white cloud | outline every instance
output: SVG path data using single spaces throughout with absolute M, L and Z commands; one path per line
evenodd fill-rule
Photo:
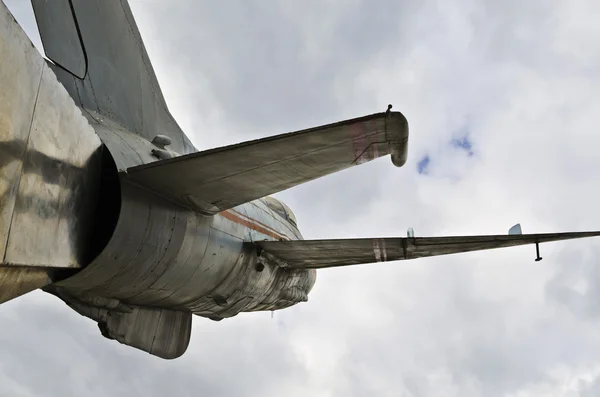
M 403 236 L 410 225 L 421 235 L 505 233 L 511 225 L 521 221 L 525 233 L 599 228 L 597 175 L 600 167 L 596 129 L 600 122 L 600 52 L 597 48 L 599 5 L 592 1 L 476 2 L 472 1 L 384 2 L 311 2 L 266 6 L 258 2 L 238 3 L 236 7 L 181 0 L 168 6 L 159 2 L 135 1 L 131 4 L 172 111 L 200 149 L 288 131 L 384 110 L 388 102 L 407 116 L 410 125 L 409 160 L 405 168 L 395 169 L 388 158 L 278 194 L 295 212 L 305 237 Z M 158 396 L 168 389 L 181 394 L 235 394 L 461 396 L 588 396 L 598 390 L 600 277 L 597 269 L 600 241 L 592 239 L 542 245 L 543 262 L 534 262 L 534 246 L 396 263 L 321 271 L 308 303 L 274 314 L 247 314 L 217 323 L 195 319 L 191 347 L 182 359 L 164 362 L 102 338 L 92 322 L 79 317 L 55 298 L 36 293 L 0 307 L 0 323 L 12 325 L 0 333 L 0 373 L 12 380 L 13 394 L 79 395 L 83 391 L 101 394 L 135 392 Z M 468 125 L 473 157 L 452 148 L 449 141 Z M 432 157 L 429 176 L 417 175 L 417 162 L 425 153 Z

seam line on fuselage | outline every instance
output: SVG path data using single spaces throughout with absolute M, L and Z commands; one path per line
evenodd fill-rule
M 26 170 L 26 164 L 32 132 L 33 123 L 35 119 L 38 101 L 44 74 L 44 64 L 41 71 L 31 117 L 29 127 L 25 148 L 21 161 L 18 179 L 15 190 L 15 197 L 19 198 L 19 191 L 24 171 Z M 13 207 L 8 226 L 3 256 L 0 260 L 2 262 L 6 261 L 11 235 L 12 227 L 17 207 L 17 201 L 16 198 Z

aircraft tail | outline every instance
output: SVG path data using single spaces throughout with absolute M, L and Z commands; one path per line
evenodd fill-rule
M 151 141 L 157 134 L 168 135 L 171 139 L 171 148 L 178 153 L 189 153 L 193 151 L 193 147 L 169 111 L 127 0 L 31 0 L 46 56 L 53 62 L 52 68 L 60 81 L 66 88 L 79 106 L 113 120 L 130 131 L 138 134 Z

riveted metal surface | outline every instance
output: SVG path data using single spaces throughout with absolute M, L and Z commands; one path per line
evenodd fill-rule
M 139 299 L 154 305 L 159 304 L 163 305 L 174 304 L 178 304 L 178 298 L 182 296 L 193 296 L 197 292 L 193 286 L 186 292 L 181 290 L 190 282 L 190 280 L 198 270 L 199 260 L 199 255 L 203 256 L 208 244 L 210 232 L 209 219 L 203 217 L 191 216 L 187 216 L 184 236 L 175 259 L 167 265 L 167 270 L 145 291 L 140 294 Z M 174 294 L 179 291 L 179 297 Z
M 119 171 L 123 171 L 131 167 L 143 164 L 151 163 L 160 160 L 152 154 L 152 150 L 158 148 L 149 141 L 140 135 L 130 132 L 116 122 L 97 112 L 89 109 L 84 109 L 84 113 L 102 141 L 108 148 Z
M 242 258 L 244 228 L 221 217 L 211 217 L 209 237 L 206 248 L 202 256 L 198 257 L 197 269 L 186 282 L 169 297 L 167 301 L 190 306 L 201 297 L 218 294 L 214 291 L 219 287 L 227 289 L 229 277 L 236 277 Z

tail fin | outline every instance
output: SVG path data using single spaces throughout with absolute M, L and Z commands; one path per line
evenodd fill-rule
M 160 134 L 169 136 L 172 140 L 171 147 L 178 153 L 190 153 L 193 148 L 170 113 L 168 109 L 127 0 L 31 0 L 46 55 L 54 63 L 53 70 L 79 106 L 94 111 L 117 122 L 125 128 L 150 140 Z

